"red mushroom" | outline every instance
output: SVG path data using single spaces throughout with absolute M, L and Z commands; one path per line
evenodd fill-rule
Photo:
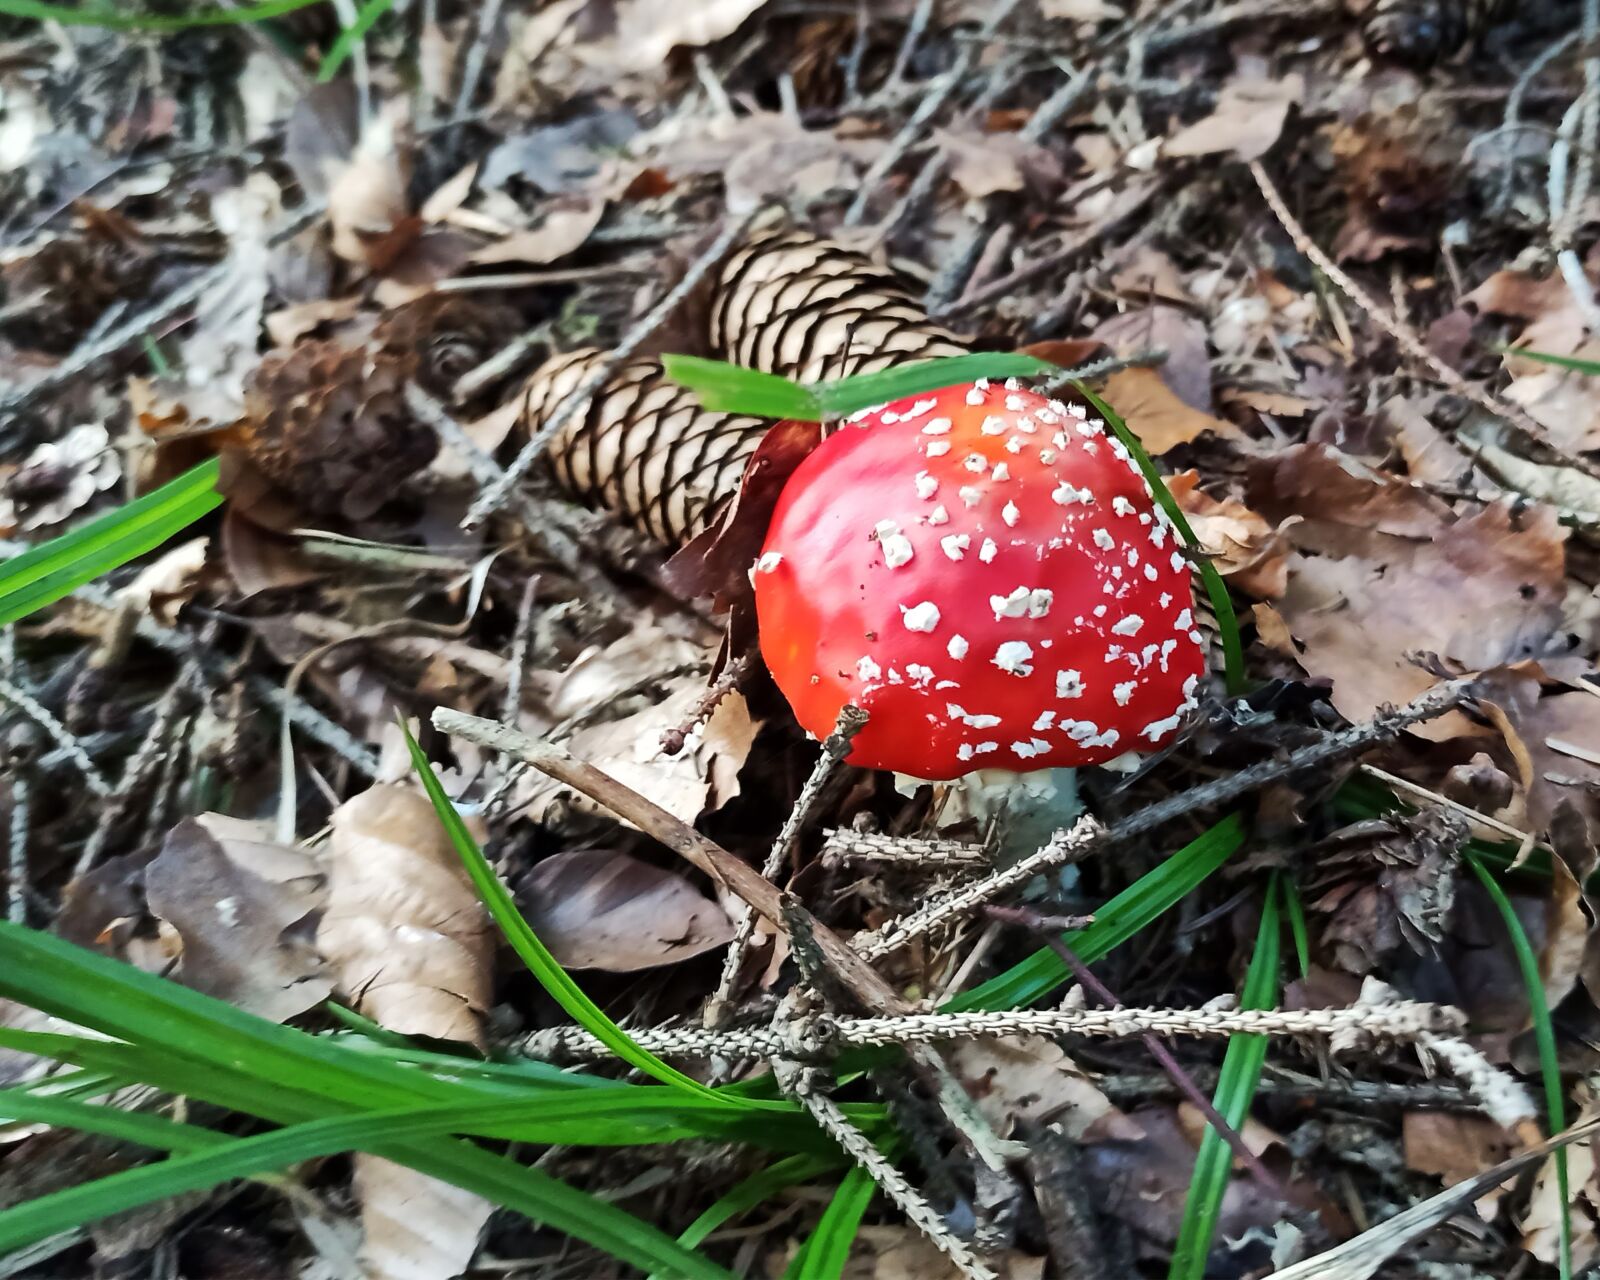
M 1190 568 L 1171 525 L 1124 446 L 1085 410 L 1024 389 L 981 380 L 859 412 L 804 459 L 782 492 L 753 576 L 762 656 L 803 727 L 819 738 L 829 733 L 846 702 L 866 709 L 871 719 L 855 740 L 850 763 L 947 780 L 983 767 L 1022 770 L 1099 764 L 1130 751 L 1158 747 L 1176 733 L 1204 672 L 1203 640 L 1193 621 Z

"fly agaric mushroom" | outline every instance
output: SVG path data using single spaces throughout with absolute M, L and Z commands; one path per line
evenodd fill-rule
M 1156 748 L 1175 735 L 1205 670 L 1204 645 L 1193 619 L 1190 568 L 1175 534 L 1126 448 L 1086 411 L 1007 383 L 979 380 L 858 413 L 805 458 L 784 486 L 753 574 L 762 656 L 803 728 L 825 737 L 848 702 L 870 713 L 848 761 L 938 781 L 986 768 L 1021 770 L 1100 764 L 1130 751 Z

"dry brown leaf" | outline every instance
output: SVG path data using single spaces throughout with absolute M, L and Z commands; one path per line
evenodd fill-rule
M 1285 393 L 1241 388 L 1226 388 L 1220 395 L 1225 403 L 1242 405 L 1259 413 L 1275 417 L 1300 418 L 1320 406 L 1323 401 Z
M 1140 243 L 1111 277 L 1112 286 L 1121 294 L 1131 299 L 1168 301 L 1182 306 L 1193 305 L 1194 301 L 1177 266 L 1167 254 L 1151 245 Z
M 361 297 L 353 294 L 343 298 L 313 299 L 299 302 L 266 315 L 264 322 L 269 339 L 275 347 L 289 347 L 326 324 L 336 324 L 352 319 L 360 309 Z
M 1257 159 L 1268 151 L 1281 134 L 1290 107 L 1299 103 L 1304 97 L 1304 82 L 1297 73 L 1276 81 L 1238 78 L 1223 87 L 1212 114 L 1182 129 L 1163 144 L 1162 151 L 1169 156 L 1192 157 L 1229 152 L 1244 160 Z
M 944 129 L 935 130 L 936 145 L 947 160 L 950 176 L 968 198 L 981 199 L 1002 192 L 1016 192 L 1024 189 L 1025 181 L 1020 164 L 1002 148 L 996 147 L 992 137 L 975 133 L 964 134 Z
M 343 259 L 381 272 L 397 257 L 394 246 L 395 235 L 411 224 L 408 238 L 413 238 L 417 229 L 406 198 L 410 172 L 406 117 L 403 113 L 403 99 L 398 101 L 373 120 L 347 162 L 334 168 L 328 183 L 328 214 L 334 252 Z
M 1287 586 L 1289 545 L 1283 530 L 1298 518 L 1290 517 L 1276 529 L 1254 511 L 1231 496 L 1219 501 L 1198 488 L 1199 474 L 1192 470 L 1167 477 L 1168 489 L 1187 516 L 1200 545 L 1224 578 L 1246 593 L 1256 597 L 1272 599 L 1282 595 Z
M 176 976 L 189 986 L 274 1021 L 288 1019 L 323 1001 L 334 984 L 303 922 L 324 903 L 325 889 L 317 861 L 301 850 L 277 844 L 261 826 L 213 813 L 181 822 L 168 833 L 159 855 L 146 867 L 145 882 L 149 911 L 175 929 L 183 945 Z
M 1121 1112 L 1057 1044 L 1040 1036 L 1010 1036 L 1002 1038 L 960 1042 L 950 1055 L 951 1066 L 972 1095 L 979 1110 L 1001 1136 L 1012 1134 L 1019 1122 L 1037 1124 L 1054 1121 L 1076 1140 L 1133 1140 L 1141 1137 L 1141 1128 Z
M 1155 305 L 1130 310 L 1100 325 L 1093 336 L 1121 356 L 1130 356 L 1144 350 L 1160 349 L 1167 353 L 1159 368 L 1158 377 L 1185 405 L 1208 415 L 1213 404 L 1207 327 L 1201 319 L 1178 307 Z
M 397 1032 L 482 1045 L 481 1014 L 490 1004 L 494 937 L 491 924 L 431 804 L 419 791 L 381 784 L 344 802 L 332 815 L 332 835 L 324 859 L 329 880 L 327 905 L 318 934 L 319 945 L 337 970 L 340 986 L 368 1016 Z
M 620 0 L 616 7 L 616 33 L 606 58 L 620 70 L 634 72 L 655 71 L 663 65 L 674 48 L 681 46 L 699 48 L 733 34 L 751 15 L 764 6 L 765 0 L 703 0 L 699 3 L 665 6 L 654 0 Z
M 895 1229 L 892 1238 L 888 1229 L 865 1232 L 858 1238 L 870 1248 L 860 1253 L 871 1253 L 868 1257 L 852 1257 L 840 1280 L 961 1280 L 964 1273 L 922 1233 L 913 1227 L 902 1226 Z M 997 1268 L 998 1280 L 1043 1280 L 1047 1259 L 1008 1249 L 1002 1255 L 985 1259 Z
M 353 1185 L 362 1207 L 363 1241 L 360 1252 L 364 1280 L 451 1280 L 468 1269 L 493 1205 L 476 1195 L 380 1158 L 358 1153 L 355 1159 Z
M 1568 1194 L 1565 1204 L 1561 1194 L 1561 1180 L 1554 1157 L 1546 1159 L 1541 1165 L 1519 1223 L 1522 1233 L 1522 1248 L 1548 1266 L 1556 1266 L 1560 1260 L 1563 1217 L 1571 1226 L 1571 1260 L 1574 1273 L 1585 1272 L 1600 1253 L 1596 1220 L 1600 1210 L 1600 1186 L 1596 1182 L 1596 1144 L 1593 1139 L 1568 1146 L 1566 1175 Z M 1579 1126 L 1600 1119 L 1600 1105 L 1589 1095 L 1589 1085 L 1578 1086 L 1579 1114 L 1572 1123 Z
M 605 201 L 597 199 L 577 207 L 553 210 L 537 228 L 518 230 L 472 253 L 467 261 L 476 265 L 515 263 L 538 265 L 553 262 L 571 253 L 586 242 L 605 212 Z
M 1176 1239 L 1194 1170 L 1195 1148 L 1185 1135 L 1173 1107 L 1145 1107 L 1130 1116 L 1145 1136 L 1133 1141 L 1104 1141 L 1084 1147 L 1085 1164 L 1105 1212 L 1127 1224 L 1142 1237 L 1169 1244 Z M 1217 1241 L 1240 1240 L 1254 1227 L 1269 1231 L 1284 1214 L 1287 1206 L 1268 1196 L 1252 1178 L 1234 1176 L 1223 1195 Z
M 317 941 L 338 971 L 340 986 L 370 1018 L 404 1034 L 483 1045 L 481 1018 L 491 999 L 495 940 L 490 922 L 428 798 L 413 789 L 381 784 L 344 802 L 332 815 L 332 835 L 325 856 L 329 877 L 328 900 Z M 364 1234 L 361 1256 L 369 1280 L 446 1280 L 466 1270 L 493 1205 L 484 1199 L 365 1153 L 356 1157 L 355 1183 L 361 1199 Z
M 1497 1165 L 1519 1149 L 1516 1139 L 1498 1124 L 1484 1116 L 1437 1111 L 1407 1111 L 1402 1120 L 1402 1149 L 1407 1168 L 1416 1172 L 1440 1178 L 1446 1188 Z M 1506 1187 L 1495 1188 L 1476 1202 L 1477 1212 L 1486 1221 L 1492 1221 L 1497 1214 Z
M 263 527 L 252 520 L 232 503 L 224 511 L 221 534 L 223 562 L 240 596 L 245 599 L 265 591 L 301 586 L 316 580 L 322 573 L 300 553 L 298 543 Z
M 178 610 L 192 598 L 206 565 L 210 543 L 209 537 L 200 537 L 178 544 L 141 569 L 133 579 L 115 593 L 118 601 L 152 617 L 168 627 L 175 624 Z
M 559 963 L 570 968 L 593 968 L 613 972 L 629 972 L 684 960 L 728 943 L 733 938 L 733 926 L 720 905 L 704 896 L 682 877 L 615 850 L 590 849 L 559 852 L 537 863 L 518 885 L 531 924 Z
M 676 756 L 665 755 L 661 746 L 663 733 L 689 723 L 704 692 L 704 679 L 692 677 L 674 683 L 674 692 L 661 702 L 623 718 L 579 730 L 567 744 L 573 754 L 592 763 L 686 822 L 694 822 L 701 813 L 714 810 L 738 794 L 738 774 L 759 727 L 739 692 L 728 695 Z M 558 794 L 572 794 L 546 778 L 527 779 L 518 793 L 519 803 L 530 805 L 531 814 L 538 816 Z M 572 802 L 585 812 L 607 812 L 584 797 L 572 796 Z
M 1400 543 L 1372 558 L 1291 557 L 1289 587 L 1277 606 L 1302 649 L 1297 659 L 1309 675 L 1333 679 L 1333 704 L 1351 721 L 1367 720 L 1380 706 L 1405 704 L 1436 682 L 1433 675 L 1405 658 L 1409 652 L 1433 653 L 1467 671 L 1479 671 L 1543 654 L 1562 618 L 1565 531 L 1546 507 L 1515 514 L 1506 506 L 1494 506 L 1445 527 L 1431 543 Z M 1473 731 L 1464 717 L 1455 714 L 1412 727 L 1411 732 L 1439 741 Z
M 1209 431 L 1228 436 L 1238 435 L 1237 430 L 1231 423 L 1195 409 L 1184 403 L 1151 368 L 1136 367 L 1118 371 L 1106 380 L 1103 397 L 1122 418 L 1152 456 L 1158 456 Z
M 1390 553 L 1415 541 L 1439 538 L 1453 517 L 1449 505 L 1424 490 L 1386 472 L 1376 470 L 1352 456 L 1322 444 L 1302 444 L 1283 449 L 1253 464 L 1249 470 L 1247 498 L 1267 519 L 1280 521 L 1299 516 L 1290 536 L 1297 547 L 1333 555 Z

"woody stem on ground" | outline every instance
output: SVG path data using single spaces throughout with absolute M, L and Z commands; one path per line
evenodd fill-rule
M 1264 1165 L 1257 1155 L 1249 1149 L 1236 1129 L 1226 1121 L 1161 1039 L 1152 1032 L 1140 1034 L 1142 1043 L 1172 1081 L 1181 1095 L 1201 1112 L 1262 1189 L 1275 1198 L 1287 1203 L 1297 1203 L 1294 1193 Z M 988 905 L 984 911 L 991 919 L 1025 928 L 1036 933 L 1073 973 L 1083 988 L 1105 1005 L 1115 1008 L 1122 1007 L 1122 1001 L 1089 968 L 1058 935 L 1049 918 L 1029 909 Z

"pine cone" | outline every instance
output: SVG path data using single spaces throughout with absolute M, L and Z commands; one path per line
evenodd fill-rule
M 1332 834 L 1315 852 L 1314 875 L 1307 887 L 1307 908 L 1326 917 L 1321 940 L 1341 969 L 1354 974 L 1370 973 L 1383 958 L 1405 946 L 1422 955 L 1442 939 L 1455 898 L 1455 864 L 1468 833 L 1464 822 L 1445 809 L 1433 809 L 1414 816 L 1396 815 L 1360 822 Z
M 1462 48 L 1468 41 L 1480 38 L 1492 24 L 1513 14 L 1509 0 L 1376 0 L 1364 21 L 1361 34 L 1374 59 L 1419 68 L 1426 67 Z
M 669 547 L 687 542 L 714 522 L 737 492 L 747 463 L 771 424 L 764 419 L 705 411 L 692 393 L 667 379 L 658 360 L 641 358 L 624 362 L 600 392 L 562 426 L 550 443 L 547 456 L 557 484 L 590 507 L 611 512 L 640 532 Z M 532 435 L 566 397 L 591 377 L 608 353 L 587 347 L 550 360 L 524 384 L 522 423 Z
M 732 255 L 720 270 L 711 302 L 710 341 L 717 354 L 728 361 L 804 381 L 841 378 L 911 361 L 965 354 L 971 349 L 960 339 L 931 322 L 902 280 L 860 253 L 801 231 L 765 234 Z
M 402 395 L 409 365 L 405 357 L 343 346 L 335 341 L 315 340 L 266 355 L 245 386 L 244 448 L 251 461 L 309 511 L 359 520 L 373 514 L 434 457 L 439 444 L 432 430 L 409 415 Z
M 101 236 L 68 236 L 48 242 L 27 256 L 1 267 L 10 306 L 21 308 L 4 326 L 14 341 L 27 348 L 58 355 L 68 353 L 82 340 L 109 305 L 121 298 L 136 299 L 145 291 L 155 271 L 152 260 L 124 243 Z
M 458 293 L 433 293 L 399 307 L 384 317 L 374 332 L 375 343 L 382 354 L 412 361 L 411 375 L 421 388 L 436 398 L 449 401 L 459 378 L 495 353 L 525 327 L 519 312 L 508 306 L 486 302 Z

